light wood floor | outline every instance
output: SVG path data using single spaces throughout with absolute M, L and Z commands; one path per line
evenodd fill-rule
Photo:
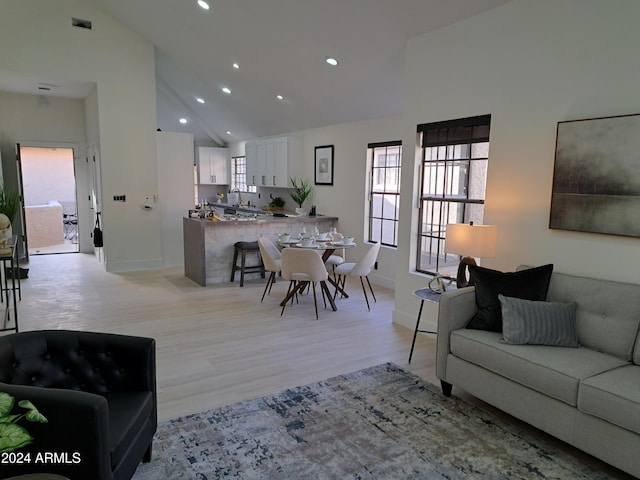
M 419 335 L 411 365 L 407 364 L 413 330 L 392 323 L 393 291 L 374 285 L 377 301 L 368 313 L 358 279 L 346 283 L 350 298 L 337 300 L 338 312 L 320 307 L 320 318 L 316 321 L 311 295 L 301 296 L 299 304 L 289 305 L 281 317 L 278 303 L 286 292 L 287 282 L 279 280 L 262 304 L 260 299 L 266 281 L 253 274 L 241 289 L 237 282 L 203 288 L 184 277 L 182 268 L 114 274 L 106 273 L 91 254 L 73 254 L 30 256 L 29 278 L 22 283 L 22 301 L 19 306 L 20 331 L 43 329 L 78 329 L 155 337 L 157 344 L 157 370 L 159 421 L 165 420 L 265 395 L 386 362 L 392 362 L 439 386 L 435 373 L 435 341 L 429 336 Z M 454 393 L 575 455 L 616 479 L 626 479 L 630 477 L 469 396 L 454 387 Z
M 412 330 L 391 323 L 393 296 L 390 290 L 374 286 L 377 300 L 368 313 L 359 281 L 348 282 L 349 299 L 337 299 L 338 311 L 323 308 L 320 297 L 319 320 L 315 319 L 312 295 L 301 296 L 299 303 L 287 307 L 282 317 L 278 303 L 286 294 L 287 282 L 279 280 L 263 302 L 259 302 L 266 281 L 253 274 L 241 289 L 237 282 L 203 288 L 183 276 L 183 269 L 174 269 L 115 274 L 106 273 L 91 255 L 75 254 L 33 256 L 29 262 L 29 280 L 23 281 L 23 299 L 19 307 L 20 331 L 40 329 L 79 329 L 155 337 L 157 344 L 159 419 L 164 420 L 252 398 L 385 362 L 394 362 L 433 382 L 435 342 L 427 337 L 419 337 L 411 366 L 407 366 Z

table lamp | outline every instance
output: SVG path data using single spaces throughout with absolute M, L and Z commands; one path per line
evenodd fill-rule
M 467 275 L 468 265 L 476 265 L 475 258 L 480 258 L 495 257 L 497 238 L 497 227 L 492 225 L 474 225 L 472 221 L 470 224 L 447 224 L 445 236 L 445 252 L 463 256 L 458 267 L 457 276 L 457 286 L 460 288 L 472 285 L 472 281 L 467 279 Z

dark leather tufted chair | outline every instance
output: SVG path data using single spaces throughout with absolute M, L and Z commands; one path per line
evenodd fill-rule
M 26 422 L 20 422 L 34 438 L 34 443 L 18 451 L 31 453 L 31 464 L 1 465 L 0 478 L 35 472 L 55 473 L 73 480 L 130 479 L 141 461 L 151 461 L 152 440 L 157 424 L 157 405 L 154 339 L 102 333 L 57 330 L 25 332 L 0 337 L 0 389 L 20 400 L 30 400 L 49 422 L 45 424 Z M 68 462 L 57 461 L 46 464 L 35 464 L 35 455 L 50 452 L 69 455 Z M 74 464 L 72 454 L 79 452 L 80 461 Z

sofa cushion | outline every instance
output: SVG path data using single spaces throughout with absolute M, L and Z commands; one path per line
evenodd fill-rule
M 112 468 L 118 465 L 143 427 L 146 421 L 150 418 L 153 406 L 153 397 L 152 392 L 128 392 L 124 393 L 109 393 L 104 395 L 108 403 L 109 417 L 109 435 L 111 454 L 111 462 Z
M 551 278 L 547 300 L 557 302 L 570 302 L 575 301 L 577 305 L 576 316 L 576 326 L 579 344 L 606 353 L 618 356 L 623 359 L 628 361 L 632 359 L 634 345 L 640 322 L 640 285 L 554 273 Z
M 553 269 L 553 264 L 542 266 L 514 272 L 502 272 L 472 265 L 469 266 L 470 278 L 475 286 L 476 300 L 478 311 L 470 321 L 467 328 L 498 332 L 502 332 L 502 322 L 501 307 L 498 297 L 499 293 L 510 297 L 542 301 L 546 299 L 549 282 Z
M 511 345 L 501 342 L 501 333 L 467 329 L 452 331 L 450 341 L 452 354 L 530 388 L 573 406 L 577 405 L 578 387 L 582 379 L 628 364 L 620 358 L 585 348 L 574 348 L 533 345 Z
M 532 301 L 509 297 L 499 294 L 499 300 L 502 308 L 503 328 L 503 339 L 510 344 L 523 344 L 578 347 L 576 328 L 576 302 L 569 303 Z
M 584 413 L 595 416 L 601 419 L 640 434 L 640 388 L 640 366 L 634 365 L 628 365 L 623 367 L 617 368 L 583 380 L 579 389 L 578 402 L 578 409 Z
M 633 361 L 636 365 L 640 365 L 640 330 L 639 330 L 635 343 L 635 347 L 632 359 Z

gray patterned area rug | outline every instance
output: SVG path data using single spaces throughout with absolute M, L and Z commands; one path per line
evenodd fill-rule
M 153 461 L 139 467 L 133 480 L 184 479 L 212 480 L 217 479 L 445 479 L 604 479 L 608 476 L 580 463 L 578 459 L 538 439 L 483 410 L 454 397 L 443 397 L 438 388 L 394 364 L 388 363 L 271 395 L 159 424 L 155 440 Z

